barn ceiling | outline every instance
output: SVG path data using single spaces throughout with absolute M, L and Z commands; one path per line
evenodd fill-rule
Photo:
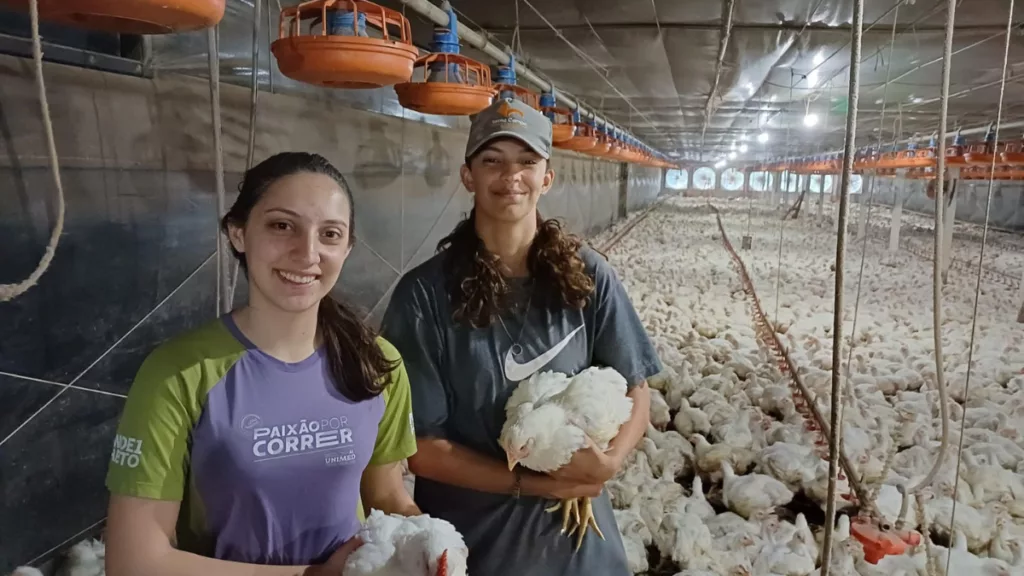
M 495 43 L 514 44 L 523 63 L 670 157 L 684 159 L 705 152 L 705 159 L 716 159 L 748 142 L 747 160 L 790 153 L 813 153 L 842 148 L 847 105 L 854 0 L 450 0 L 463 25 L 486 31 Z M 947 0 L 866 0 L 858 124 L 858 145 L 920 134 L 925 141 L 937 128 Z M 949 108 L 949 129 L 980 126 L 996 119 L 1009 2 L 1002 0 L 961 0 L 956 12 Z M 1004 121 L 1024 120 L 1024 8 L 1019 1 L 1013 17 Z M 427 47 L 433 24 L 407 8 L 419 46 Z M 803 126 L 806 114 L 817 114 L 820 123 L 812 128 Z M 494 64 L 489 58 L 464 45 L 463 53 Z M 769 134 L 769 143 L 762 146 L 754 138 L 763 130 Z M 401 10 L 401 0 L 380 2 Z

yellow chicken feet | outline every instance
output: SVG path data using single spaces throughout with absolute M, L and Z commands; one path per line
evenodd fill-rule
M 589 526 L 597 533 L 602 540 L 606 539 L 597 524 L 593 511 L 592 502 L 590 498 L 582 498 L 583 503 L 582 508 L 582 512 L 578 518 L 578 527 L 579 532 L 577 541 L 576 550 L 578 551 L 582 544 L 583 538 Z
M 546 509 L 546 512 L 551 513 L 555 512 L 561 509 L 563 518 L 561 533 L 565 534 L 568 529 L 571 535 L 572 531 L 569 526 L 570 517 L 575 521 L 577 525 L 580 523 L 580 517 L 578 503 L 576 499 L 567 499 L 560 502 L 551 507 Z
M 578 551 L 588 528 L 593 528 L 602 540 L 606 539 L 597 524 L 590 498 L 564 500 L 545 510 L 550 513 L 562 510 L 563 521 L 561 533 L 565 534 L 568 530 L 570 537 L 578 530 L 576 550 Z M 570 529 L 569 523 L 571 517 L 575 523 Z

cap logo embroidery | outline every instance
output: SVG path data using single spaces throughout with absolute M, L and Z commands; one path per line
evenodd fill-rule
M 523 112 L 512 107 L 507 101 L 503 101 L 501 105 L 496 110 L 497 117 L 493 118 L 490 123 L 492 126 L 508 124 L 515 124 L 527 128 L 528 126 L 524 118 Z
M 516 109 L 509 105 L 508 101 L 503 101 L 497 110 L 497 113 L 503 118 L 509 119 L 508 118 L 513 115 L 518 115 L 521 119 L 523 116 L 522 111 Z

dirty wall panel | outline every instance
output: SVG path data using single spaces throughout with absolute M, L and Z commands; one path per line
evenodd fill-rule
M 1014 182 L 997 182 L 993 186 L 992 203 L 989 213 L 989 222 L 991 226 L 1010 230 L 1024 230 L 1024 187 Z M 985 219 L 985 208 L 988 192 L 988 182 L 958 181 L 956 220 L 983 225 Z M 904 199 L 904 207 L 909 210 L 929 215 L 935 215 L 935 200 L 927 197 L 924 181 L 913 181 L 903 185 L 901 194 Z M 875 202 L 891 205 L 890 195 L 880 198 L 876 195 Z
M 648 206 L 661 193 L 662 169 L 628 164 L 628 177 L 627 210 L 632 211 Z
M 213 237 L 216 224 L 212 174 L 142 171 L 128 173 L 95 169 L 63 169 L 62 178 L 65 191 L 66 219 L 63 235 L 52 264 L 37 286 L 12 302 L 0 305 L 0 371 L 68 383 L 164 299 L 216 249 Z M 50 171 L 38 168 L 16 171 L 2 167 L 3 180 L 21 182 L 19 186 L 0 186 L 0 228 L 12 232 L 13 242 L 5 241 L 0 249 L 4 262 L 14 262 L 0 270 L 0 282 L 15 282 L 27 277 L 37 264 L 54 223 L 47 210 L 54 193 Z

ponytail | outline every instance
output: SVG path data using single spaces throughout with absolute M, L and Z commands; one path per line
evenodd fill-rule
M 329 294 L 321 300 L 318 310 L 318 323 L 325 350 L 329 370 L 340 393 L 355 402 L 371 399 L 381 393 L 388 382 L 387 376 L 400 364 L 398 360 L 388 360 L 377 343 L 375 334 L 360 320 L 352 309 L 339 302 Z

